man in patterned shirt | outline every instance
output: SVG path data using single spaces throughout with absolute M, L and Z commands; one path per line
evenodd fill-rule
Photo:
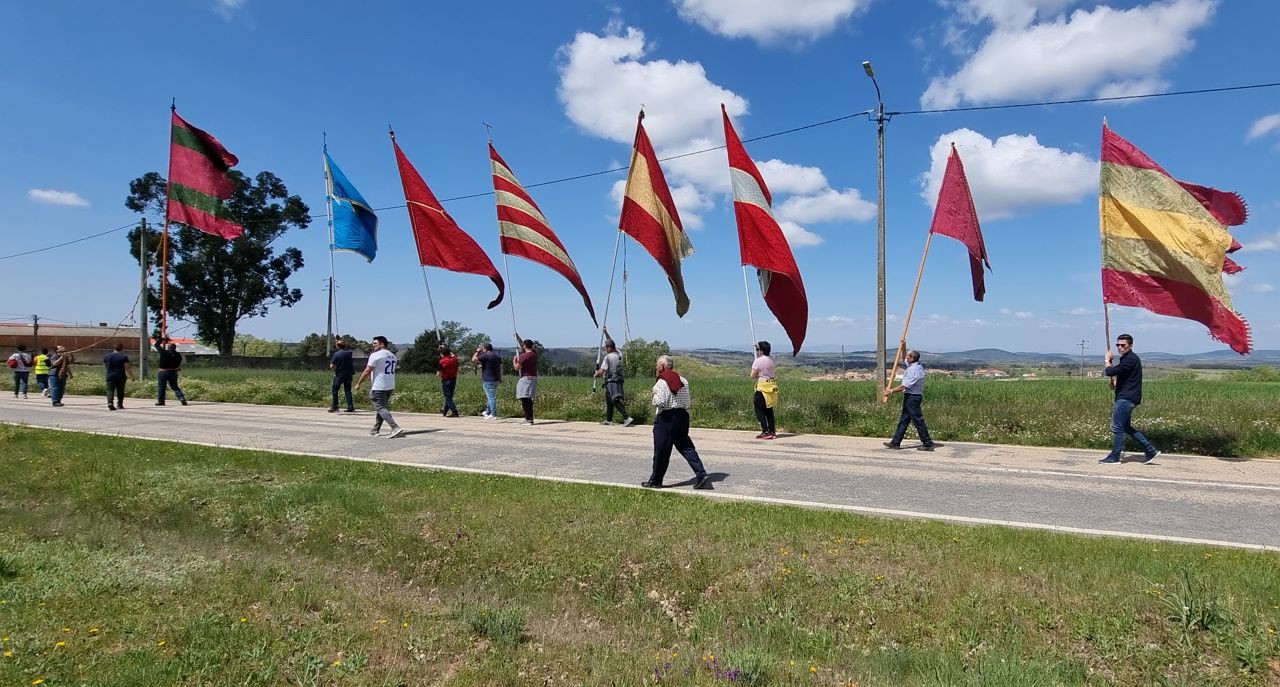
M 655 409 L 653 466 L 650 478 L 640 485 L 645 488 L 663 488 L 663 478 L 668 467 L 673 447 L 680 452 L 694 472 L 694 489 L 711 489 L 710 481 L 694 445 L 689 436 L 691 397 L 687 380 L 676 373 L 672 359 L 665 355 L 658 358 L 656 364 L 657 380 L 652 390 L 652 403 Z

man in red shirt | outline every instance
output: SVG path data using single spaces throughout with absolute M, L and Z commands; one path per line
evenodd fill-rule
M 441 345 L 439 349 L 440 356 L 439 361 L 439 368 L 437 375 L 441 380 L 444 403 L 441 414 L 445 417 L 458 417 L 459 413 L 454 401 L 454 394 L 456 386 L 459 364 L 457 356 L 452 352 L 448 346 Z
M 529 426 L 534 424 L 534 400 L 536 396 L 538 376 L 537 378 L 538 357 L 532 340 L 520 338 L 519 334 L 515 332 L 515 338 L 521 349 L 513 359 L 513 365 L 519 377 L 516 387 L 516 396 L 521 403 L 524 416 L 521 426 Z

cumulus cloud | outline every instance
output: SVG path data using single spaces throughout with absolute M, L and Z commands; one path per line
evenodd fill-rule
M 1072 98 L 1104 94 L 1130 94 L 1152 88 L 1160 79 L 1161 72 L 1195 45 L 1191 35 L 1208 22 L 1216 6 L 1216 0 L 1167 0 L 1125 10 L 1105 6 L 1039 19 L 1072 3 L 1062 0 L 1034 2 L 970 0 L 961 17 L 989 20 L 994 26 L 969 60 L 951 75 L 934 78 L 920 99 L 924 107 L 955 107 L 962 103 L 981 104 L 1038 98 Z
M 1280 250 L 1280 231 L 1277 231 L 1274 235 L 1262 236 L 1255 240 L 1242 241 L 1242 251 L 1273 251 Z
M 672 0 L 683 19 L 718 35 L 734 38 L 750 38 L 762 44 L 775 44 L 789 38 L 814 39 L 830 33 L 855 14 L 870 4 L 870 0 L 807 0 L 803 2 L 779 2 L 775 0 Z
M 648 58 L 649 45 L 640 29 L 612 25 L 599 35 L 583 31 L 560 50 L 558 95 L 570 120 L 587 134 L 629 145 L 634 139 L 637 112 L 642 102 L 646 108 L 645 127 L 660 158 L 669 158 L 662 164 L 685 228 L 698 229 L 705 223 L 701 214 L 715 207 L 717 196 L 730 198 L 732 189 L 723 151 L 700 153 L 723 145 L 723 128 L 719 105 L 723 103 L 738 127 L 748 111 L 747 99 L 711 81 L 700 63 Z M 875 205 L 864 200 L 856 189 L 833 190 L 821 168 L 772 159 L 757 163 L 778 206 L 781 196 L 789 196 L 776 211 L 782 230 L 793 246 L 812 246 L 822 243 L 822 237 L 804 225 L 851 219 L 865 220 L 875 216 Z M 618 180 L 611 189 L 611 198 L 621 205 L 626 180 Z
M 1262 117 L 1255 121 L 1252 125 L 1247 135 L 1247 140 L 1253 140 L 1264 136 L 1272 132 L 1280 130 L 1280 112 Z
M 27 196 L 33 201 L 38 203 L 55 205 L 84 207 L 89 205 L 89 202 L 74 192 L 49 189 L 30 189 Z
M 1098 312 L 1094 309 L 1082 307 L 1076 307 L 1070 309 L 1058 311 L 1062 314 L 1072 316 L 1090 316 L 1094 315 Z
M 1041 145 L 1034 135 L 1005 134 L 994 141 L 969 129 L 959 129 L 940 136 L 931 149 L 931 168 L 922 177 L 922 199 L 931 207 L 935 204 L 944 174 L 951 143 L 955 143 L 960 154 L 980 218 L 984 220 L 1008 217 L 1019 209 L 1037 206 L 1074 203 L 1097 191 L 1099 162 L 1083 154 Z
M 229 19 L 233 16 L 235 12 L 245 4 L 246 0 L 215 0 L 214 6 L 214 10 L 221 15 L 225 19 Z
M 1027 311 L 1015 311 L 1009 308 L 1003 308 L 999 311 L 1002 315 L 1009 316 L 1019 319 L 1034 319 L 1034 314 Z
M 1262 294 L 1270 293 L 1275 291 L 1275 287 L 1268 283 L 1259 283 L 1250 285 L 1245 289 L 1251 293 Z

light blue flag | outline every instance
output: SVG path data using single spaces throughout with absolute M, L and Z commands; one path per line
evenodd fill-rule
M 326 149 L 324 158 L 332 207 L 333 235 L 334 242 L 331 246 L 331 250 L 344 250 L 358 253 L 371 262 L 375 257 L 377 250 L 377 217 L 370 206 L 333 161 Z

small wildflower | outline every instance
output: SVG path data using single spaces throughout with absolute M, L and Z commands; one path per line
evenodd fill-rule
M 384 618 L 377 619 L 377 623 L 381 625 L 389 623 L 388 622 L 388 620 Z
M 64 627 L 60 630 L 64 633 L 71 633 L 72 629 L 68 627 Z
M 8 636 L 2 636 L 4 637 L 0 637 L 0 643 L 4 643 L 10 641 L 10 637 Z
M 30 683 L 33 685 L 39 685 L 44 683 L 44 679 L 40 678 L 34 680 Z
M 809 669 L 809 673 L 813 674 L 817 672 L 817 667 L 813 665 L 811 665 Z
M 332 666 L 337 667 L 341 666 L 342 665 L 342 661 L 341 659 L 337 659 L 332 662 Z
M 3 655 L 8 658 L 9 657 L 13 657 L 13 654 L 14 655 L 12 650 L 6 650 Z
M 1276 634 L 1277 630 L 1273 627 L 1268 627 L 1267 630 L 1268 634 Z
M 90 627 L 88 631 L 90 635 L 95 635 L 99 633 L 99 629 L 96 627 Z
M 55 643 L 54 648 L 60 648 L 65 647 L 66 643 L 65 641 L 60 641 Z
M 239 620 L 240 623 L 245 623 L 247 622 L 247 618 L 245 617 L 240 617 Z
M 410 625 L 408 622 L 403 622 L 402 625 L 402 627 L 407 629 L 408 627 L 409 629 Z
M 796 661 L 792 660 L 789 662 L 789 666 L 792 668 L 796 667 L 795 666 L 795 662 Z
M 165 640 L 160 640 L 157 642 L 157 646 L 165 646 L 166 642 Z
M 1213 555 L 1212 553 L 1205 553 L 1203 556 L 1205 560 L 1210 559 L 1214 556 Z

